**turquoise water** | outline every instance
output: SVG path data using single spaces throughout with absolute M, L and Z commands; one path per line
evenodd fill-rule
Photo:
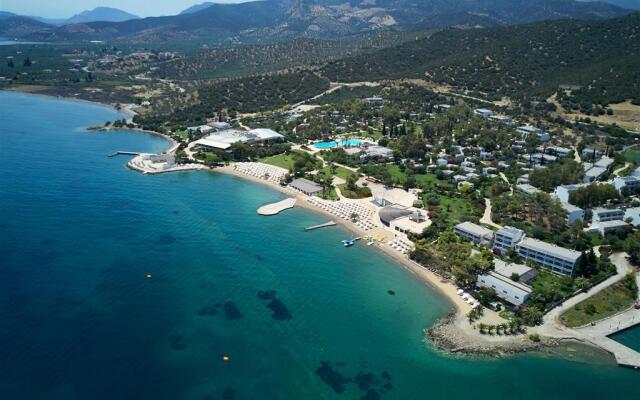
M 326 149 L 330 148 L 339 147 L 352 146 L 352 147 L 361 145 L 363 142 L 363 140 L 357 139 L 348 139 L 346 140 L 342 140 L 338 142 L 336 141 L 322 142 L 318 142 L 312 145 L 319 149 Z
M 623 344 L 628 347 L 640 352 L 640 326 L 636 326 L 617 333 L 608 337 Z
M 639 373 L 607 364 L 589 364 L 531 355 L 495 360 L 451 357 L 438 353 L 423 341 L 422 330 L 451 309 L 439 296 L 373 250 L 359 244 L 345 250 L 340 241 L 350 235 L 336 227 L 303 233 L 303 227 L 326 221 L 321 216 L 296 208 L 274 217 L 259 217 L 255 209 L 284 196 L 263 186 L 215 173 L 198 172 L 145 176 L 125 168 L 126 157 L 106 157 L 116 150 L 159 151 L 168 145 L 161 138 L 128 132 L 84 132 L 81 127 L 121 117 L 108 108 L 35 96 L 0 92 L 0 235 L 0 397 L 7 399 L 359 399 L 372 389 L 368 398 L 397 399 L 435 398 L 534 399 L 639 398 Z M 270 297 L 267 290 L 277 290 L 275 303 Z M 320 375 L 336 386 L 338 394 Z M 353 380 L 340 386 L 340 378 Z

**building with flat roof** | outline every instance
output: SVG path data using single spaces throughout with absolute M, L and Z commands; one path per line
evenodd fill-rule
M 566 219 L 566 223 L 569 227 L 576 221 L 584 221 L 584 217 L 585 213 L 584 210 L 579 207 L 573 205 L 565 202 L 561 202 L 561 205 L 567 213 Z
M 531 282 L 537 275 L 537 273 L 534 269 L 522 264 L 507 262 L 501 260 L 496 258 L 494 261 L 494 271 L 506 277 L 511 278 L 515 275 L 519 276 L 517 282 L 526 283 Z
M 215 132 L 205 137 L 194 142 L 196 147 L 210 149 L 226 150 L 234 143 L 238 142 L 252 144 L 264 144 L 269 142 L 282 140 L 284 136 L 270 129 L 265 129 L 261 128 L 247 131 L 232 129 L 228 129 Z M 211 130 L 214 129 L 208 126 L 206 126 Z
M 408 233 L 416 235 L 421 235 L 423 232 L 431 223 L 428 219 L 417 210 L 415 210 L 410 214 L 391 220 L 389 226 L 393 229 L 400 232 L 407 234 Z
M 524 231 L 514 227 L 509 226 L 505 226 L 496 231 L 494 235 L 493 242 L 493 249 L 500 253 L 506 253 L 510 250 L 515 248 L 516 244 L 522 240 L 525 236 Z
M 557 274 L 564 275 L 572 275 L 576 264 L 582 254 L 577 251 L 568 249 L 531 238 L 526 238 L 516 245 L 516 251 L 521 257 L 534 262 L 548 269 Z
M 553 195 L 556 197 L 562 202 L 569 203 L 569 199 L 570 193 L 579 188 L 588 186 L 588 183 L 583 183 L 581 184 L 576 184 L 562 185 L 555 188 Z
M 485 244 L 490 243 L 493 237 L 493 231 L 481 226 L 467 221 L 458 224 L 453 228 L 453 232 L 457 235 L 476 244 Z
M 514 281 L 508 277 L 506 277 L 499 273 L 492 271 L 478 276 L 476 283 L 478 287 L 484 287 L 493 289 L 498 297 L 516 306 L 522 305 L 529 297 L 532 291 L 530 287 L 522 283 Z
M 629 208 L 625 210 L 624 221 L 628 221 L 629 223 L 635 227 L 636 227 L 640 226 L 640 207 L 632 207 L 634 208 Z
M 604 237 L 607 233 L 614 232 L 621 230 L 631 230 L 631 225 L 626 222 L 622 220 L 608 220 L 610 221 L 597 222 L 592 224 L 589 229 L 589 232 L 597 232 Z
M 624 210 L 617 208 L 610 208 L 596 207 L 592 209 L 592 223 L 604 222 L 618 220 L 623 220 L 624 216 Z
M 474 109 L 474 113 L 486 119 L 489 119 L 493 114 L 493 112 L 491 110 L 483 108 L 476 108 L 478 109 Z
M 619 177 L 613 178 L 613 185 L 618 191 L 622 191 L 624 189 L 633 191 L 639 189 L 640 189 L 640 176 L 629 175 L 631 176 Z
M 304 178 L 298 178 L 290 182 L 289 187 L 293 189 L 303 193 L 307 195 L 312 196 L 322 192 L 322 186 L 314 182 Z
M 541 190 L 527 183 L 519 183 L 521 184 L 516 184 L 516 190 L 517 190 L 530 195 L 534 195 L 537 193 L 542 192 Z

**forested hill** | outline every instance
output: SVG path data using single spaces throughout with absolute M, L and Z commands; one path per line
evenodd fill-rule
M 427 38 L 409 42 L 373 53 L 330 62 L 322 70 L 323 75 L 334 81 L 358 81 L 405 78 L 421 78 L 499 97 L 505 95 L 518 98 L 524 95 L 548 95 L 557 89 L 558 85 L 567 84 L 597 88 L 601 101 L 608 103 L 630 98 L 640 105 L 640 12 L 623 17 L 600 21 L 559 20 L 515 26 L 468 30 L 446 29 Z

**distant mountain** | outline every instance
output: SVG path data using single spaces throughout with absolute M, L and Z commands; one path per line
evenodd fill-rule
M 351 0 L 267 0 L 235 4 L 212 4 L 198 11 L 172 16 L 129 20 L 122 22 L 92 22 L 67 25 L 35 35 L 32 39 L 53 40 L 116 39 L 143 42 L 154 42 L 172 40 L 189 40 L 197 38 L 232 38 L 236 41 L 267 40 L 279 40 L 297 37 L 331 38 L 383 29 L 411 30 L 452 26 L 463 27 L 484 27 L 524 23 L 543 20 L 566 18 L 590 19 L 607 18 L 624 15 L 630 11 L 612 5 L 599 2 L 581 2 L 569 0 Z
M 52 28 L 54 28 L 50 25 L 30 18 L 14 15 L 7 15 L 3 12 L 0 16 L 0 37 L 11 38 L 18 38 L 23 37 L 37 33 L 42 34 Z
M 216 3 L 210 2 L 204 2 L 202 3 L 193 5 L 193 6 L 187 8 L 180 12 L 180 15 L 187 14 L 195 13 L 196 12 L 201 11 L 215 4 Z
M 98 7 L 91 10 L 86 10 L 73 16 L 65 21 L 65 24 L 74 24 L 98 21 L 117 22 L 124 21 L 141 18 L 137 16 L 116 8 L 104 7 Z
M 598 0 L 600 1 L 611 4 L 623 8 L 635 10 L 640 10 L 640 0 Z M 597 1 L 595 0 L 580 0 L 583 1 Z

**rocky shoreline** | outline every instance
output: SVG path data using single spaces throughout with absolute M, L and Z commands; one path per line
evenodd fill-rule
M 477 333 L 471 334 L 466 333 L 459 325 L 460 322 L 455 311 L 434 324 L 431 328 L 425 329 L 425 337 L 433 344 L 435 348 L 444 352 L 455 354 L 472 355 L 479 355 L 495 357 L 501 357 L 511 354 L 535 351 L 539 351 L 545 348 L 555 346 L 559 344 L 556 340 L 543 337 L 540 337 L 540 342 L 534 342 L 525 334 L 500 336 L 494 335 L 490 335 L 486 338 Z

